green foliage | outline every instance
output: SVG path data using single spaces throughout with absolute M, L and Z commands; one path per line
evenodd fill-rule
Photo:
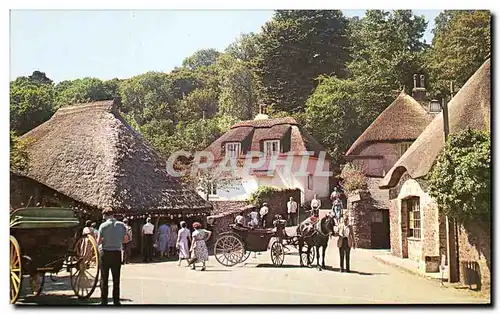
M 16 172 L 21 172 L 25 170 L 28 166 L 29 158 L 26 148 L 27 142 L 19 139 L 16 135 L 14 131 L 10 131 L 10 170 Z
M 319 85 L 306 103 L 306 127 L 317 140 L 324 145 L 332 159 L 334 164 L 342 163 L 345 152 L 354 141 L 360 134 L 358 115 L 357 109 L 360 105 L 360 100 L 356 84 L 351 80 L 344 80 L 333 77 L 322 77 Z
M 362 168 L 351 163 L 346 163 L 343 167 L 341 174 L 341 177 L 343 180 L 342 186 L 345 192 L 349 193 L 358 190 L 363 190 L 367 189 L 368 185 L 367 184 L 367 180 L 364 172 Z
M 55 108 L 57 108 L 80 103 L 112 99 L 115 95 L 118 87 L 118 81 L 117 79 L 105 82 L 97 78 L 88 78 L 78 79 L 71 81 L 63 81 L 56 85 L 55 89 L 56 91 L 55 104 Z
M 436 17 L 436 26 L 434 30 L 433 46 L 432 51 L 428 56 L 427 63 L 431 73 L 430 77 L 433 91 L 436 96 L 441 97 L 445 95 L 449 95 L 450 87 L 450 83 L 453 82 L 455 91 L 462 87 L 468 79 L 481 65 L 484 62 L 491 51 L 491 16 L 489 11 L 471 11 L 447 10 Z
M 54 92 L 54 88 L 51 80 L 46 78 L 42 72 L 35 71 L 32 76 L 26 77 L 19 77 L 10 83 L 10 129 L 21 135 L 48 120 L 54 112 L 53 106 Z
M 183 66 L 190 70 L 194 70 L 200 67 L 206 67 L 215 64 L 221 53 L 214 49 L 204 49 L 196 51 L 192 56 L 186 58 L 183 62 Z
M 491 145 L 489 132 L 468 129 L 450 135 L 443 150 L 439 156 L 429 175 L 429 194 L 436 200 L 439 207 L 447 214 L 461 221 L 473 220 L 487 222 L 491 221 Z
M 255 69 L 262 91 L 262 100 L 269 105 L 274 105 L 277 110 L 283 110 L 290 113 L 303 111 L 306 100 L 316 86 L 315 78 L 323 74 L 330 75 L 345 76 L 345 65 L 349 58 L 347 31 L 346 33 L 347 21 L 340 10 L 335 10 L 299 10 L 276 11 L 272 20 L 265 24 L 259 37 L 258 52 L 255 62 Z
M 259 186 L 256 191 L 254 191 L 249 197 L 249 202 L 255 206 L 259 206 L 263 203 L 269 200 L 269 197 L 273 194 L 281 191 L 283 190 L 275 187 L 267 186 Z

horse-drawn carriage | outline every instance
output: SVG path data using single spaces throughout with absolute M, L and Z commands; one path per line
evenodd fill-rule
M 94 238 L 89 235 L 81 236 L 78 232 L 81 226 L 72 209 L 60 208 L 49 208 L 30 207 L 14 210 L 10 215 L 10 302 L 15 304 L 21 293 L 24 276 L 29 276 L 30 287 L 34 296 L 41 294 L 45 280 L 45 274 L 56 274 L 64 268 L 69 272 L 70 283 L 75 295 L 82 299 L 90 297 L 97 286 L 99 274 L 99 260 L 98 247 Z
M 275 228 L 259 229 L 255 229 L 233 225 L 230 226 L 232 230 L 220 234 L 214 246 L 214 254 L 217 261 L 221 264 L 225 266 L 231 267 L 239 263 L 245 262 L 249 257 L 251 252 L 266 252 L 270 247 L 271 262 L 276 266 L 280 266 L 283 264 L 285 255 L 291 249 L 288 247 L 292 246 L 298 249 L 299 240 L 298 236 L 288 236 L 285 230 L 286 221 L 278 219 L 275 223 Z M 315 254 L 314 250 L 309 250 L 306 244 L 299 253 L 301 260 L 308 265 L 312 263 Z

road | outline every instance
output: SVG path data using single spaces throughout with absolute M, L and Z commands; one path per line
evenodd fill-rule
M 246 263 L 229 268 L 219 265 L 211 255 L 206 272 L 192 270 L 184 266 L 179 267 L 175 261 L 144 264 L 128 264 L 122 267 L 121 295 L 123 304 L 402 304 L 441 303 L 486 303 L 490 301 L 473 296 L 469 291 L 441 286 L 438 282 L 423 278 L 378 261 L 373 256 L 381 251 L 357 249 L 351 253 L 351 273 L 339 273 L 338 249 L 331 242 L 327 254 L 326 264 L 331 266 L 321 272 L 315 268 L 299 268 L 299 256 L 292 252 L 285 257 L 284 265 L 278 268 L 272 266 L 268 252 L 249 258 Z M 45 292 L 39 297 L 26 296 L 20 300 L 20 304 L 98 304 L 100 293 L 99 287 L 88 301 L 76 300 L 67 284 L 67 278 L 61 278 L 56 284 L 47 280 Z

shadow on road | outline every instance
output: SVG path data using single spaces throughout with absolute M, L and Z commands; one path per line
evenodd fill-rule
M 309 267 L 297 265 L 284 264 L 280 266 L 277 266 L 273 264 L 259 264 L 254 267 L 259 268 L 304 268 L 317 269 L 317 265 L 312 265 Z M 356 274 L 365 276 L 380 275 L 387 275 L 387 273 L 377 273 L 365 272 L 353 270 L 352 270 L 347 274 Z M 337 267 L 327 266 L 321 270 L 325 271 L 340 272 L 340 268 Z

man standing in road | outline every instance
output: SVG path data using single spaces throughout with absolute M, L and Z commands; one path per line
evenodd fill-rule
M 296 223 L 297 214 L 298 206 L 297 202 L 294 201 L 293 197 L 289 197 L 289 202 L 287 202 L 287 209 L 289 225 L 293 227 Z
M 153 249 L 153 240 L 154 226 L 151 222 L 151 218 L 149 216 L 146 220 L 146 224 L 142 226 L 144 227 L 142 228 L 143 244 L 144 246 L 143 250 L 143 254 L 144 262 L 150 262 L 152 261 Z
M 111 270 L 113 281 L 113 301 L 114 305 L 120 305 L 120 280 L 122 244 L 124 241 L 126 230 L 125 225 L 121 222 L 115 219 L 114 217 L 112 208 L 107 207 L 102 211 L 105 221 L 100 227 L 98 234 L 98 245 L 102 245 L 101 268 L 102 272 L 101 277 L 102 281 L 101 286 L 101 305 L 107 305 L 108 299 L 108 287 L 109 271 Z
M 356 245 L 352 225 L 350 225 L 348 216 L 344 215 L 342 221 L 338 227 L 338 238 L 337 245 L 339 249 L 340 260 L 340 264 L 341 272 L 350 272 L 350 252 L 351 248 L 355 249 Z M 344 257 L 345 259 L 345 269 L 344 266 Z

